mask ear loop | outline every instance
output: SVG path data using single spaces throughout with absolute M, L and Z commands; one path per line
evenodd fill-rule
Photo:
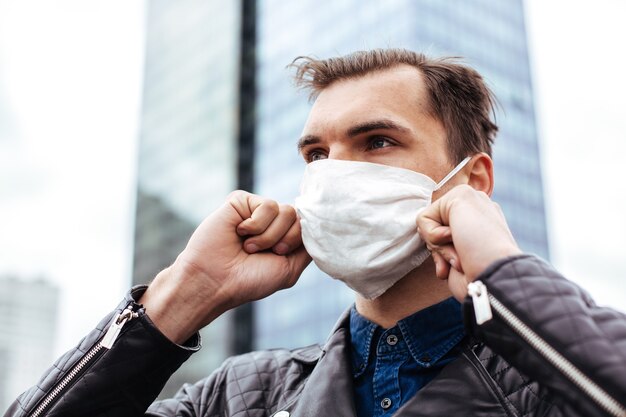
M 471 157 L 472 156 L 468 156 L 462 161 L 449 173 L 437 184 L 434 190 L 435 191 L 440 189 L 446 183 L 456 174 L 470 161 Z

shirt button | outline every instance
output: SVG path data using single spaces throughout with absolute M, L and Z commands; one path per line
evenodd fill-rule
M 389 336 L 388 334 L 386 341 L 388 345 L 393 346 L 397 344 L 398 343 L 398 339 L 396 335 L 390 334 Z
M 386 410 L 390 408 L 392 404 L 392 403 L 391 399 L 387 398 L 384 398 L 381 402 L 380 404 L 382 408 Z

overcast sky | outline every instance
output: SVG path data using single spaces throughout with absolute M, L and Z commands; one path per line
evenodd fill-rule
M 624 160 L 626 153 L 626 50 L 623 43 L 626 38 L 626 2 L 618 0 L 582 1 L 549 1 L 533 0 L 527 2 L 527 20 L 534 76 L 536 111 L 538 116 L 552 261 L 563 273 L 589 290 L 599 303 L 609 304 L 626 312 L 626 176 Z
M 59 339 L 55 351 L 59 353 L 70 347 L 121 299 L 129 284 L 133 202 L 135 190 L 136 151 L 143 59 L 144 16 L 143 2 L 124 0 L 0 0 L 0 272 L 12 272 L 23 277 L 43 276 L 62 286 Z
M 11 273 L 26 277 L 44 276 L 62 286 L 61 330 L 55 353 L 65 350 L 110 310 L 127 290 L 131 264 L 132 210 L 134 206 L 136 150 L 142 73 L 144 25 L 143 2 L 126 0 L 0 0 L 0 274 Z M 552 262 L 564 273 L 587 288 L 600 303 L 626 310 L 626 191 L 623 159 L 626 155 L 626 50 L 622 42 L 626 39 L 626 3 L 618 0 L 574 1 L 547 1 L 529 0 L 527 14 L 546 195 Z

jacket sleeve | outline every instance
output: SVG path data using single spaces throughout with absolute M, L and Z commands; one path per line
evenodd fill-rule
M 465 301 L 464 308 L 465 323 L 469 333 L 486 344 L 521 372 L 534 379 L 551 392 L 559 407 L 565 410 L 575 410 L 574 415 L 589 415 L 626 416 L 626 315 L 611 309 L 597 306 L 586 292 L 557 272 L 553 267 L 537 257 L 522 255 L 501 260 L 492 265 L 477 278 L 486 285 L 493 318 L 480 325 L 476 324 L 473 302 L 469 296 Z
M 194 352 L 200 349 L 200 338 L 197 334 L 182 346 L 174 344 L 159 331 L 150 320 L 142 306 L 135 302 L 146 289 L 144 285 L 132 289 L 116 309 L 101 321 L 99 325 L 82 340 L 77 346 L 60 357 L 35 386 L 23 393 L 7 410 L 5 417 L 23 417 L 35 415 L 51 417 L 56 416 L 97 416 L 136 417 L 144 415 L 145 411 L 154 400 L 173 372 Z M 125 323 L 111 348 L 97 348 L 112 320 L 128 307 L 138 314 Z M 53 400 L 47 404 L 47 399 L 58 392 Z

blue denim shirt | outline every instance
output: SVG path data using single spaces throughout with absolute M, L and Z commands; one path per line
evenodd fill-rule
M 352 366 L 354 382 L 355 404 L 358 417 L 391 416 L 410 398 L 437 375 L 444 366 L 460 355 L 459 343 L 465 335 L 462 319 L 461 306 L 454 298 L 450 298 L 403 319 L 390 329 L 384 329 L 360 315 L 353 306 L 350 316 L 350 328 L 352 351 Z

